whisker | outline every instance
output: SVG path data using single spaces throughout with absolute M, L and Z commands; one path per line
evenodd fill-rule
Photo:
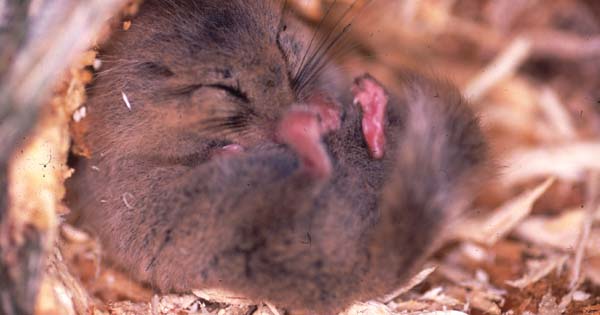
M 243 129 L 248 127 L 249 123 L 248 117 L 244 115 L 237 114 L 237 115 L 218 116 L 205 119 L 200 122 L 202 125 L 202 131 L 206 133 L 209 132 L 213 134 L 221 134 L 224 132 L 238 132 Z
M 301 95 L 309 84 L 316 78 L 321 74 L 323 70 L 327 68 L 330 64 L 328 59 L 324 59 L 315 69 L 311 74 L 307 76 L 303 85 L 299 87 L 297 93 Z M 354 44 L 346 38 L 343 40 L 347 40 L 343 45 L 339 45 L 337 49 L 331 53 L 331 59 L 335 60 L 342 57 L 361 45 L 356 43 Z
M 296 81 L 299 76 L 299 74 L 303 68 L 306 60 L 306 58 L 309 54 L 311 50 L 313 43 L 317 36 L 317 35 L 325 21 L 332 9 L 336 4 L 338 0 L 334 0 L 333 2 L 328 8 L 325 14 L 315 29 L 313 33 L 312 37 L 300 63 L 297 70 L 295 75 L 294 76 L 293 85 Z
M 295 92 L 300 96 L 305 93 L 306 89 L 328 65 L 330 61 L 347 53 L 351 50 L 350 46 L 351 42 L 346 35 L 348 34 L 357 18 L 361 16 L 363 11 L 374 1 L 371 0 L 367 1 L 354 16 L 351 20 L 331 41 L 327 42 L 328 40 L 348 14 L 353 10 L 357 3 L 355 0 L 336 23 L 332 30 L 311 57 L 310 62 L 306 64 L 296 79 Z M 353 48 L 359 45 L 352 45 Z
M 334 26 L 327 34 L 324 39 L 321 40 L 319 45 L 312 53 L 309 58 L 309 63 L 307 64 L 302 63 L 299 73 L 298 72 L 294 81 L 297 83 L 302 80 L 302 78 L 309 67 L 307 67 L 317 55 L 319 55 L 321 50 L 328 42 L 331 37 L 335 32 L 341 23 L 346 17 L 352 9 L 356 3 L 356 0 L 352 4 L 341 16 L 334 24 Z M 323 23 L 328 16 L 324 16 L 319 25 L 319 29 Z M 336 0 L 329 8 L 327 12 L 329 12 L 336 3 Z M 307 51 L 308 56 L 309 51 Z M 320 29 L 315 30 L 317 31 Z
M 331 42 L 322 52 L 319 56 L 315 56 L 315 59 L 310 63 L 304 79 L 298 89 L 301 90 L 313 79 L 315 75 L 314 70 L 319 68 L 321 64 L 325 63 L 326 65 L 329 61 L 329 57 L 328 59 L 327 53 L 338 44 L 345 34 L 347 34 L 352 24 L 348 24 Z
M 221 130 L 219 134 L 217 135 L 222 136 L 229 136 L 232 134 L 240 135 L 240 133 L 249 128 L 246 126 L 239 126 L 235 127 L 232 127 Z

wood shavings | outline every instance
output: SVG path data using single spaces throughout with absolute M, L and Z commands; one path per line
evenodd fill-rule
M 358 303 L 353 305 L 346 311 L 339 315 L 363 315 L 367 314 L 372 315 L 393 315 L 393 312 L 386 305 L 376 302 L 371 301 L 371 302 L 362 303 Z
M 61 235 L 66 239 L 71 242 L 81 243 L 85 242 L 90 241 L 90 238 L 88 234 L 78 229 L 72 227 L 71 225 L 67 224 L 62 224 L 60 229 L 61 231 Z
M 564 313 L 564 309 L 559 308 L 559 306 L 556 302 L 556 298 L 553 296 L 551 292 L 547 292 L 543 297 L 539 304 L 538 309 L 538 315 L 558 315 Z
M 436 266 L 424 269 L 416 275 L 405 285 L 380 299 L 381 303 L 388 303 L 404 293 L 408 291 L 425 281 L 429 275 L 435 271 L 437 267 Z
M 572 140 L 576 138 L 576 130 L 566 108 L 562 103 L 559 98 L 553 90 L 549 88 L 544 88 L 540 94 L 539 100 L 539 104 L 543 111 L 547 119 L 554 136 L 560 140 L 564 141 L 567 140 Z
M 138 283 L 131 279 L 120 271 L 102 267 L 97 278 L 93 280 L 89 286 L 89 288 L 92 292 L 96 292 L 104 301 L 112 301 L 125 298 L 130 301 L 138 302 L 143 301 L 148 301 L 152 295 L 150 290 L 142 286 Z
M 151 306 L 152 312 L 157 315 L 161 315 L 174 314 L 184 311 L 192 307 L 196 301 L 196 299 L 194 296 L 184 295 L 171 295 L 161 296 L 155 295 L 152 299 Z
M 484 283 L 489 283 L 490 276 L 489 278 L 489 276 L 484 270 L 478 269 L 476 271 L 475 277 L 477 280 L 478 281 Z
M 600 258 L 596 257 L 594 258 L 588 258 L 585 262 L 585 268 L 583 268 L 583 270 L 585 274 L 586 279 L 593 283 L 594 285 L 599 286 L 600 286 Z
M 577 243 L 569 287 L 574 290 L 580 283 L 581 268 L 586 249 L 595 215 L 600 207 L 600 174 L 592 171 L 589 182 L 587 204 L 584 218 L 583 218 Z
M 508 31 L 512 25 L 521 14 L 525 13 L 526 9 L 533 7 L 538 0 L 524 0 L 520 1 L 504 0 L 498 0 L 494 1 L 490 1 L 486 6 L 485 15 L 488 21 L 503 33 Z
M 494 211 L 491 215 L 483 219 L 471 219 L 462 224 L 455 232 L 458 238 L 478 242 L 484 244 L 491 245 L 495 243 L 518 225 L 524 218 L 528 216 L 534 203 L 548 188 L 554 182 L 554 178 L 549 178 L 535 188 L 527 191 L 505 203 Z
M 569 305 L 573 302 L 573 298 L 575 291 L 573 290 L 571 290 L 561 298 L 559 303 L 558 304 L 557 308 L 563 311 L 560 313 L 564 313 L 564 312 Z
M 500 314 L 501 312 L 500 305 L 504 304 L 506 291 L 497 288 L 486 282 L 482 282 L 474 278 L 465 271 L 455 266 L 447 264 L 440 265 L 440 272 L 438 272 L 460 286 L 456 290 L 462 291 L 462 294 L 468 302 L 468 307 L 474 309 L 480 310 L 492 314 Z
M 90 302 L 90 299 L 85 292 L 77 287 L 77 281 L 69 273 L 58 251 L 56 251 L 50 257 L 50 261 L 48 264 L 48 272 L 42 281 L 40 288 L 40 293 L 35 305 L 35 314 L 40 315 L 53 315 L 57 314 L 74 315 L 83 314 Z
M 99 71 L 101 68 L 103 63 L 101 59 L 96 58 L 93 63 L 92 65 L 95 71 Z
M 541 261 L 539 260 L 530 260 L 527 265 L 528 269 L 527 273 L 519 279 L 512 281 L 507 281 L 508 285 L 521 289 L 522 289 L 538 281 L 546 276 L 553 271 L 562 269 L 568 258 L 567 254 L 562 256 L 551 257 Z
M 572 183 L 589 187 L 593 180 L 586 174 L 600 169 L 597 117 L 595 111 L 600 33 L 595 27 L 586 28 L 585 15 L 591 15 L 593 24 L 598 24 L 597 4 L 593 1 L 515 1 L 425 0 L 410 1 L 381 0 L 373 3 L 373 18 L 353 29 L 353 38 L 369 55 L 368 69 L 391 82 L 397 69 L 404 68 L 430 71 L 449 76 L 464 87 L 490 131 L 491 142 L 505 145 L 498 195 L 485 192 L 478 209 L 497 209 L 474 227 L 488 234 L 473 238 L 462 238 L 435 254 L 442 262 L 435 273 L 430 273 L 402 287 L 384 304 L 373 301 L 353 306 L 354 314 L 403 314 L 458 315 L 471 313 L 514 314 L 600 314 L 597 295 L 600 282 L 600 231 L 589 227 L 598 220 L 598 213 L 590 220 L 588 213 L 589 201 L 575 201 L 548 193 L 538 196 L 540 200 L 532 211 L 534 201 L 496 218 L 496 212 L 539 187 L 515 197 L 517 192 L 548 176 L 555 176 L 558 183 L 569 187 Z M 124 284 L 131 280 L 99 263 L 100 252 L 91 252 L 88 248 L 93 241 L 90 236 L 65 224 L 60 230 L 61 241 L 82 249 L 78 264 L 92 274 L 96 285 L 82 287 L 72 266 L 63 265 L 77 256 L 64 247 L 65 260 L 51 258 L 48 274 L 41 280 L 41 293 L 36 306 L 36 315 L 73 314 L 115 315 L 128 314 L 203 314 L 231 315 L 252 314 L 251 305 L 258 305 L 255 315 L 273 314 L 268 307 L 225 292 L 183 297 L 151 295 L 149 290 L 127 288 Z M 29 177 L 21 178 L 23 186 L 36 194 L 21 190 L 23 210 L 16 215 L 34 219 L 33 224 L 51 229 L 59 223 L 53 216 L 38 209 L 61 199 L 62 185 L 54 187 L 47 178 L 57 175 L 63 180 L 71 174 L 65 168 L 64 146 L 59 149 L 54 145 L 16 155 L 19 160 L 34 158 L 27 163 L 15 164 L 47 177 L 29 182 Z M 56 89 L 71 95 L 47 111 L 58 115 L 85 134 L 84 85 L 92 80 L 91 72 L 76 70 L 67 75 L 76 82 L 62 85 Z M 319 22 L 332 0 L 294 0 L 289 3 L 308 21 Z M 102 68 L 102 62 L 92 50 L 73 60 L 78 67 L 91 65 L 96 72 Z M 116 22 L 115 28 L 130 29 L 132 16 L 138 10 L 140 1 L 130 1 L 123 13 L 128 18 L 125 23 Z M 555 271 L 562 270 L 576 247 L 578 252 L 570 271 L 577 285 L 570 289 L 567 274 L 557 275 Z M 103 300 L 120 294 L 130 301 L 103 304 Z M 45 112 L 36 130 L 45 129 L 64 122 L 45 123 Z M 69 141 L 65 132 L 42 138 L 64 140 Z M 32 15 L 41 12 L 44 1 L 36 0 Z M 132 195 L 121 199 L 127 208 L 134 206 Z M 211 305 L 205 300 L 218 301 L 225 297 L 230 304 Z M 336 6 L 345 9 L 353 0 L 338 0 Z M 134 109 L 123 91 L 123 101 L 128 110 Z M 40 84 L 28 84 L 27 97 Z M 65 213 L 64 207 L 56 204 L 53 211 Z M 90 156 L 83 145 L 78 154 Z M 449 253 L 457 253 L 453 259 L 444 260 Z M 94 256 L 94 264 L 84 257 Z M 94 1 L 103 5 L 112 1 Z M 37 145 L 45 141 L 30 140 Z M 236 303 L 248 308 L 235 308 Z M 57 130 L 47 130 L 47 136 Z M 510 242 L 520 246 L 505 246 Z
M 400 312 L 401 314 L 426 311 L 432 307 L 432 301 L 425 301 L 409 300 L 407 301 L 392 302 L 388 304 L 389 307 L 397 312 Z
M 79 122 L 84 118 L 86 117 L 87 113 L 87 108 L 84 106 L 81 107 L 73 113 L 72 118 L 75 123 Z
M 556 146 L 539 147 L 514 151 L 505 160 L 506 168 L 502 177 L 502 182 L 507 186 L 533 179 L 545 176 L 555 176 L 567 181 L 571 181 L 580 180 L 587 170 L 591 170 L 600 171 L 600 159 L 596 158 L 600 155 L 600 142 L 572 142 L 572 143 Z
M 565 32 L 554 30 L 546 30 L 542 31 L 532 31 L 527 34 L 531 38 L 534 45 L 533 49 L 536 55 L 565 59 L 572 59 L 596 57 L 600 56 L 600 36 L 595 36 L 586 38 Z
M 442 305 L 446 306 L 450 306 L 461 305 L 462 303 L 456 299 L 446 295 L 443 292 L 443 288 L 441 287 L 436 287 L 426 292 L 418 299 L 422 300 L 426 300 L 433 301 Z
M 518 37 L 514 40 L 502 53 L 475 78 L 470 82 L 464 90 L 464 94 L 469 101 L 476 102 L 482 98 L 490 89 L 500 81 L 514 74 L 517 69 L 529 55 L 531 47 L 531 42 L 525 38 Z
M 461 250 L 466 256 L 475 261 L 480 262 L 484 261 L 488 257 L 488 252 L 483 248 L 471 242 L 465 242 L 461 244 Z
M 498 315 L 502 313 L 498 303 L 503 301 L 502 297 L 499 300 L 496 296 L 491 296 L 481 291 L 474 291 L 471 295 L 469 300 L 472 308 L 485 312 L 487 314 L 493 314 Z
M 575 291 L 573 295 L 573 300 L 578 302 L 588 300 L 591 296 L 592 295 L 583 291 Z
M 415 315 L 417 314 L 422 315 L 467 315 L 469 314 L 460 311 L 452 310 L 447 310 L 443 311 L 432 311 L 426 312 L 410 313 L 408 314 Z
M 86 314 L 93 302 L 88 292 L 82 287 L 80 282 L 70 272 L 59 250 L 55 248 L 49 258 L 47 266 L 47 274 L 42 283 L 42 287 L 47 286 L 52 288 L 52 292 L 41 292 L 36 307 L 43 307 L 44 301 L 50 299 L 56 302 L 47 306 L 46 310 L 47 314 Z
M 567 252 L 569 252 L 576 248 L 577 239 L 579 235 L 579 229 L 584 219 L 584 210 L 578 209 L 564 211 L 561 215 L 555 217 L 541 216 L 532 216 L 520 224 L 515 230 L 515 235 L 520 238 L 531 243 L 549 247 Z M 600 256 L 600 250 L 597 245 L 600 241 L 600 231 L 592 230 L 587 247 L 587 253 L 591 256 Z
M 160 312 L 159 307 L 160 301 L 159 296 L 155 294 L 156 295 L 153 295 L 150 306 L 151 311 L 152 315 L 158 315 Z
M 224 303 L 236 305 L 249 305 L 258 304 L 258 303 L 238 294 L 237 294 L 219 289 L 203 289 L 201 290 L 194 290 L 193 294 L 198 297 L 206 300 L 219 302 L 220 303 Z
M 269 309 L 273 315 L 281 315 L 280 313 L 275 306 L 274 307 L 271 303 L 265 302 L 265 304 Z

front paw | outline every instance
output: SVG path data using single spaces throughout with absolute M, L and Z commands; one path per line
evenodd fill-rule
M 292 148 L 297 154 L 300 159 L 302 169 L 314 177 L 321 179 L 327 178 L 331 175 L 332 169 L 332 163 L 325 147 L 321 140 L 322 136 L 338 128 L 339 128 L 339 117 L 338 113 L 327 107 L 313 106 L 296 106 L 285 113 L 279 124 L 277 134 L 278 139 Z
M 352 89 L 352 93 L 354 97 L 354 104 L 359 105 L 362 111 L 362 129 L 365 140 L 369 149 L 370 154 L 373 159 L 380 159 L 384 156 L 385 150 L 385 145 L 386 141 L 384 132 L 385 122 L 385 113 L 389 98 L 383 86 L 368 74 L 366 74 L 355 79 Z

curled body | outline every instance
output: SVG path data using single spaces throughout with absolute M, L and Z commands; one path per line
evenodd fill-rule
M 486 145 L 476 118 L 452 84 L 414 74 L 399 74 L 401 88 L 388 90 L 369 75 L 352 80 L 334 67 L 323 68 L 314 63 L 320 55 L 305 57 L 311 46 L 312 32 L 284 10 L 280 2 L 231 0 L 175 1 L 147 0 L 128 31 L 116 34 L 104 51 L 105 66 L 90 91 L 83 140 L 91 155 L 77 159 L 75 176 L 69 181 L 67 204 L 78 214 L 78 223 L 98 236 L 109 259 L 140 281 L 145 281 L 161 292 L 184 292 L 199 288 L 221 288 L 258 301 L 268 301 L 297 313 L 333 314 L 353 302 L 382 296 L 402 284 L 427 256 L 448 221 L 460 214 L 488 167 Z M 379 109 L 384 115 L 369 116 L 369 108 Z M 378 122 L 381 129 L 368 129 L 371 120 Z

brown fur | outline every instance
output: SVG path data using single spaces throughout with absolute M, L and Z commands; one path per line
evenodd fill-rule
M 402 90 L 390 94 L 385 131 L 387 139 L 386 155 L 380 160 L 371 159 L 360 128 L 360 109 L 351 105 L 350 86 L 334 69 L 321 73 L 302 94 L 298 94 L 290 83 L 311 35 L 290 16 L 280 17 L 281 6 L 267 1 L 181 1 L 171 5 L 171 1 L 149 0 L 144 6 L 129 31 L 117 34 L 104 52 L 105 68 L 89 93 L 86 141 L 92 157 L 78 160 L 75 177 L 70 181 L 68 203 L 80 215 L 79 222 L 98 235 L 109 258 L 141 281 L 146 281 L 162 292 L 184 292 L 196 288 L 224 288 L 258 301 L 265 300 L 299 313 L 332 314 L 354 301 L 369 299 L 387 293 L 401 284 L 427 255 L 445 222 L 456 214 L 463 201 L 468 199 L 475 177 L 486 165 L 486 147 L 477 122 L 454 86 L 417 75 L 404 75 Z M 282 114 L 293 105 L 324 91 L 342 104 L 342 128 L 323 137 L 334 168 L 330 178 L 316 178 L 302 171 L 295 151 L 275 140 L 275 129 Z M 214 158 L 213 151 L 232 142 L 247 148 L 245 153 Z M 224 131 L 206 127 L 233 111 L 238 121 L 226 120 Z M 127 94 L 133 109 L 126 108 L 120 92 Z

